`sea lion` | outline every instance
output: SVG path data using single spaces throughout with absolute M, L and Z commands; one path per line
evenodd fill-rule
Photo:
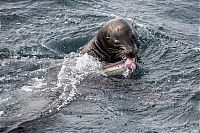
M 104 24 L 103 25 L 95 36 L 83 47 L 80 50 L 81 53 L 87 53 L 95 57 L 101 61 L 107 62 L 108 63 L 112 63 L 131 58 L 132 59 L 137 59 L 137 57 L 138 49 L 136 37 L 137 38 L 136 30 L 129 25 L 124 19 L 120 18 L 116 18 L 109 21 Z

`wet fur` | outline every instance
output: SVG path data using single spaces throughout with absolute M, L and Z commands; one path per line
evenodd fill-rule
M 87 53 L 97 58 L 101 61 L 103 61 L 111 63 L 119 61 L 128 58 L 137 58 L 138 49 L 137 40 L 137 35 L 136 30 L 131 27 L 124 19 L 120 18 L 117 19 L 114 19 L 109 21 L 105 23 L 94 37 L 79 51 L 82 53 Z

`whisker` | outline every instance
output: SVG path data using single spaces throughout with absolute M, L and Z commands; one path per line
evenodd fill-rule
M 119 53 L 119 51 L 107 50 L 108 52 L 115 53 Z
M 120 49 L 112 48 L 106 48 L 109 50 L 118 51 Z
M 123 53 L 122 52 L 121 57 L 122 59 L 126 59 L 126 55 Z
M 119 44 L 118 49 L 123 50 L 127 49 L 123 46 L 121 45 L 120 45 Z
M 113 53 L 118 53 L 122 51 L 118 49 L 108 48 L 107 47 L 107 51 Z
M 116 54 L 114 58 L 117 59 L 119 58 L 124 59 L 125 57 L 124 53 L 123 52 L 122 50 L 120 53 Z
M 117 53 L 119 54 L 116 54 L 114 58 L 116 59 L 120 57 L 121 57 L 121 53 Z

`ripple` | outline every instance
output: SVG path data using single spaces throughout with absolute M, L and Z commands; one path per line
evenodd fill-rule
M 126 132 L 198 132 L 199 122 L 199 63 L 199 15 L 198 13 L 199 9 L 197 0 L 188 1 L 186 0 L 180 1 L 150 1 L 146 0 L 142 1 L 123 1 L 111 0 L 113 1 L 101 0 L 97 1 L 71 0 L 42 1 L 34 0 L 10 0 L 8 1 L 0 1 L 0 83 L 0 118 L 0 131 L 46 132 Z M 140 48 L 140 54 L 142 63 L 138 64 L 142 74 L 129 79 L 122 79 L 115 77 L 110 78 L 101 76 L 97 68 L 102 64 L 87 55 L 80 55 L 75 52 L 96 34 L 102 24 L 108 20 L 117 17 L 123 17 L 129 21 L 133 21 L 132 25 L 137 29 Z

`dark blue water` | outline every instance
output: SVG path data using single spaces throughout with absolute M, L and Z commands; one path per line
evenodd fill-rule
M 160 133 L 179 132 L 190 133 L 200 133 L 200 34 L 199 27 L 200 15 L 199 0 L 133 0 L 96 0 L 0 0 L 0 102 L 0 132 L 54 133 L 97 132 L 117 132 Z M 110 78 L 103 76 L 99 70 L 101 63 L 87 55 L 79 55 L 76 51 L 95 35 L 103 23 L 115 17 L 122 17 L 131 22 L 138 32 L 138 39 L 140 46 L 140 52 L 142 63 L 139 64 L 140 68 L 133 78 L 129 79 Z

